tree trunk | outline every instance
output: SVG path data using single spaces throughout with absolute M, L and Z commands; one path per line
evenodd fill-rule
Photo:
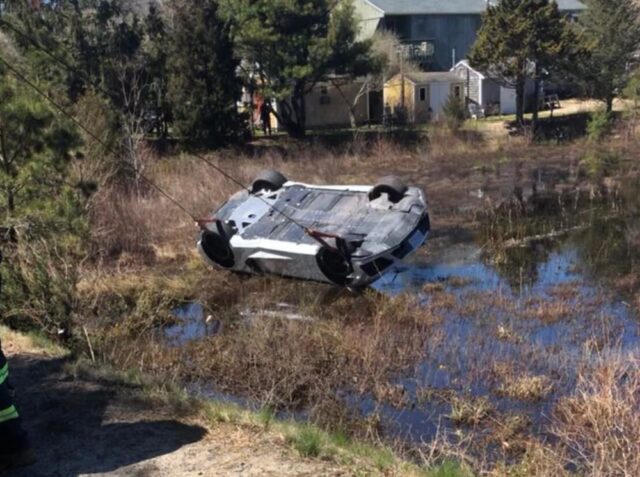
M 3 129 L 0 129 L 0 154 L 2 158 L 2 164 L 6 175 L 14 180 L 16 175 L 14 171 L 12 171 Z M 15 199 L 14 190 L 11 184 L 7 184 L 5 190 L 7 197 L 7 217 L 12 219 L 15 215 Z M 13 244 L 17 244 L 17 233 L 15 227 L 9 225 L 8 232 L 8 241 Z
M 611 113 L 613 109 L 613 103 L 614 99 L 613 95 L 609 95 L 606 99 L 606 111 L 607 113 Z
M 365 92 L 368 88 L 368 82 L 365 82 L 356 95 L 353 102 L 349 101 L 349 99 L 342 90 L 341 85 L 337 83 L 333 83 L 333 85 L 340 94 L 348 109 L 350 127 L 355 130 L 358 126 L 357 119 L 357 106 L 360 99 Z
M 305 137 L 306 129 L 306 114 L 304 88 L 304 82 L 298 82 L 294 88 L 294 90 L 289 100 L 282 100 L 278 102 L 279 107 L 276 116 L 291 137 L 300 139 Z
M 524 100 L 525 80 L 524 76 L 521 75 L 517 77 L 516 82 L 516 123 L 521 126 L 523 125 L 524 121 Z
M 539 70 L 537 64 L 535 68 L 534 89 L 534 99 L 532 119 L 532 131 L 535 135 L 535 133 L 538 121 L 539 99 L 540 101 L 539 93 L 540 87 L 540 83 Z

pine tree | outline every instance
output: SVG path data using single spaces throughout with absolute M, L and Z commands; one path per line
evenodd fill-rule
M 274 113 L 290 135 L 297 137 L 304 136 L 306 118 L 305 95 L 319 82 L 334 74 L 349 77 L 365 75 L 373 69 L 376 63 L 371 57 L 371 42 L 357 40 L 358 30 L 352 3 L 347 0 L 221 0 L 225 18 L 234 25 L 233 33 L 238 55 L 248 67 L 248 76 L 254 77 L 257 88 L 265 98 L 274 99 L 278 106 Z
M 0 301 L 0 317 L 18 327 L 36 326 L 43 331 L 54 332 L 60 328 L 67 328 L 71 318 L 77 274 L 78 257 L 84 253 L 87 229 L 85 212 L 79 191 L 68 182 L 72 156 L 80 145 L 79 137 L 69 123 L 55 114 L 48 103 L 27 85 L 7 72 L 4 67 L 0 65 L 0 232 L 0 245 L 5 258 L 3 266 L 3 295 Z M 25 64 L 20 64 L 21 71 L 28 69 Z
M 489 6 L 483 17 L 483 22 L 476 41 L 469 54 L 470 63 L 475 67 L 486 71 L 505 85 L 516 89 L 516 121 L 522 124 L 524 117 L 524 97 L 526 80 L 531 77 L 536 83 L 536 89 L 542 72 L 558 69 L 561 61 L 569 52 L 573 41 L 571 32 L 565 19 L 559 11 L 556 1 L 544 0 L 499 0 L 496 5 Z M 537 107 L 533 110 L 537 113 Z
M 218 6 L 215 0 L 176 0 L 172 5 L 173 17 L 172 41 L 173 45 L 169 60 L 169 94 L 174 116 L 174 125 L 178 134 L 191 141 L 209 146 L 220 146 L 238 137 L 244 127 L 236 105 L 241 93 L 241 86 L 236 74 L 239 63 L 234 56 L 228 26 L 218 18 Z
M 584 61 L 580 62 L 576 71 L 578 79 L 585 84 L 587 92 L 592 96 L 605 102 L 607 111 L 611 112 L 615 95 L 623 90 L 631 74 L 631 66 L 640 47 L 640 6 L 633 0 L 587 0 L 588 8 L 579 19 L 578 28 L 586 54 Z

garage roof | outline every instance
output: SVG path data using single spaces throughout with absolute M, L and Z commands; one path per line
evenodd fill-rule
M 453 72 L 408 72 L 404 74 L 405 78 L 415 84 L 422 84 L 438 82 L 449 82 L 458 83 L 464 81 Z M 401 78 L 402 74 L 397 74 L 388 82 L 395 82 Z
M 487 0 L 365 0 L 386 15 L 438 14 L 481 14 L 486 10 L 487 4 Z M 579 0 L 556 0 L 561 10 L 567 11 L 582 10 L 586 7 Z

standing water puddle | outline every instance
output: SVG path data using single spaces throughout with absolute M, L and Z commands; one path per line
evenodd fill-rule
M 483 262 L 481 249 L 472 245 L 462 245 L 448 251 L 446 257 L 433 261 L 417 259 L 378 281 L 374 286 L 379 292 L 396 294 L 409 291 L 420 296 L 424 306 L 438 306 L 445 298 L 451 302 L 444 321 L 434 331 L 439 337 L 428 341 L 425 357 L 411 372 L 397 378 L 396 385 L 403 393 L 403 405 L 376 401 L 372 395 L 364 400 L 354 395 L 352 402 L 365 414 L 378 413 L 384 418 L 393 434 L 416 441 L 432 438 L 441 429 L 451 425 L 452 403 L 451 396 L 461 396 L 471 402 L 478 397 L 487 396 L 493 409 L 501 412 L 525 414 L 538 430 L 547 422 L 554 402 L 574 389 L 578 371 L 586 360 L 597 359 L 598 352 L 605 349 L 620 352 L 637 352 L 639 348 L 639 324 L 628 303 L 588 276 L 584 267 L 579 243 L 568 239 L 564 244 L 538 250 L 544 258 L 534 265 L 514 270 Z M 520 384 L 536 380 L 548 389 L 536 396 L 536 390 L 519 389 Z
M 590 354 L 606 349 L 638 352 L 638 322 L 632 308 L 621 298 L 599 283 L 598 274 L 586 265 L 583 243 L 574 236 L 561 243 L 531 245 L 528 258 L 515 267 L 490 256 L 472 242 L 448 247 L 434 260 L 419 254 L 410 262 L 382 277 L 372 288 L 384 294 L 412 293 L 420 297 L 421 306 L 444 309 L 444 319 L 433 327 L 425 346 L 424 358 L 393 381 L 399 399 L 388 399 L 370 394 L 364 396 L 346 391 L 343 396 L 348 405 L 363 415 L 379 415 L 390 434 L 417 441 L 433 437 L 440 427 L 452 426 L 453 395 L 473 400 L 486 395 L 495 411 L 524 415 L 540 430 L 548 418 L 554 402 L 574 389 L 578 371 Z M 176 311 L 177 324 L 164 330 L 170 345 L 181 346 L 193 340 L 223 332 L 221 322 L 206 318 L 202 305 L 190 304 Z M 303 314 L 290 305 L 278 303 L 270 310 L 253 313 L 249 310 L 240 311 L 240 318 L 250 323 L 256 319 L 284 318 L 312 323 L 314 319 Z M 521 377 L 540 384 L 537 390 L 520 390 L 518 383 Z

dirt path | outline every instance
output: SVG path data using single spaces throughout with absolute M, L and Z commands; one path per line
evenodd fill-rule
M 9 358 L 12 379 L 19 393 L 16 398 L 39 458 L 38 462 L 31 467 L 6 473 L 6 477 L 66 477 L 83 475 L 122 476 L 334 476 L 350 474 L 327 463 L 303 459 L 281 442 L 278 437 L 228 424 L 221 424 L 212 429 L 206 429 L 197 423 L 173 417 L 168 408 L 152 408 L 137 390 L 70 376 L 64 369 L 66 358 L 48 356 L 44 353 L 24 349 L 24 343 L 2 336 L 3 346 Z

